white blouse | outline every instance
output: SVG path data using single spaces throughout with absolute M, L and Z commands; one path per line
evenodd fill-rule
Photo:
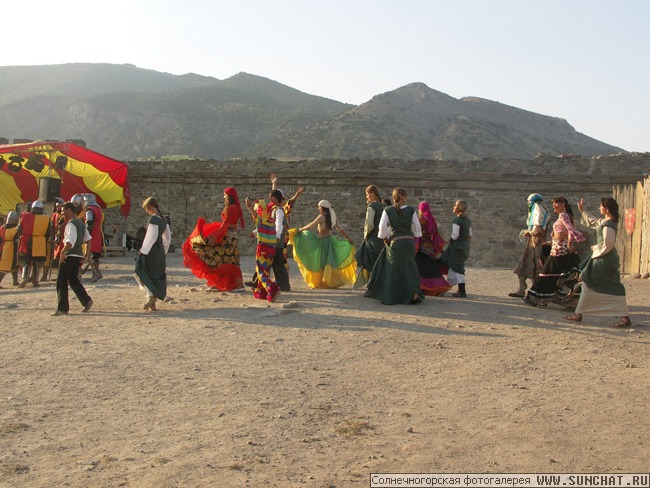
M 603 242 L 592 246 L 592 253 L 591 258 L 598 258 L 610 252 L 614 249 L 616 241 L 616 233 L 612 227 L 605 226 L 601 227 L 603 234 Z M 606 219 L 593 217 L 586 212 L 582 212 L 582 222 L 588 227 L 597 229 Z
M 143 254 L 148 255 L 151 249 L 156 242 L 158 238 L 158 225 L 150 223 L 147 228 L 146 234 L 140 251 Z M 162 239 L 165 255 L 168 251 L 171 243 L 171 233 L 169 225 L 167 224 L 164 231 Z
M 378 237 L 381 239 L 389 238 L 391 234 L 389 223 L 389 218 L 385 210 L 383 210 L 379 225 Z M 414 237 L 421 237 L 422 233 L 420 223 L 416 212 L 415 211 L 412 218 L 411 227 L 411 231 Z M 403 209 L 409 205 L 403 205 L 399 208 Z

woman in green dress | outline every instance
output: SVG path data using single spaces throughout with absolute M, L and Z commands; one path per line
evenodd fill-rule
M 618 253 L 615 248 L 617 225 L 619 218 L 619 212 L 618 205 L 615 199 L 607 197 L 602 199 L 599 208 L 602 218 L 595 218 L 584 211 L 584 199 L 578 201 L 578 208 L 582 214 L 582 221 L 586 226 L 596 229 L 597 239 L 597 244 L 592 247 L 592 252 L 581 272 L 582 285 L 580 298 L 574 314 L 564 317 L 569 320 L 580 322 L 583 314 L 621 317 L 612 327 L 627 327 L 632 325 L 627 306 L 625 289 L 620 280 L 620 265 Z
M 142 202 L 142 207 L 149 216 L 146 233 L 135 264 L 135 276 L 141 288 L 145 289 L 147 293 L 147 301 L 144 305 L 144 310 L 156 311 L 155 299 L 164 300 L 166 296 L 166 255 L 171 242 L 171 234 L 170 229 L 160 210 L 157 200 L 150 196 Z
M 453 212 L 456 216 L 452 222 L 452 234 L 448 245 L 442 254 L 441 258 L 447 265 L 449 269 L 447 280 L 450 285 L 458 285 L 457 291 L 451 295 L 455 297 L 466 298 L 465 279 L 465 261 L 469 257 L 470 241 L 472 236 L 471 221 L 466 214 L 468 207 L 467 202 L 459 200 L 454 203 Z
M 405 189 L 399 187 L 392 190 L 393 204 L 385 208 L 380 219 L 378 237 L 384 240 L 385 245 L 380 254 L 370 276 L 367 290 L 363 296 L 375 298 L 388 305 L 397 304 L 417 304 L 422 302 L 424 295 L 420 289 L 420 277 L 415 258 L 415 244 L 414 239 L 422 235 L 421 228 L 416 210 L 412 206 L 406 205 L 407 193 Z
M 379 223 L 384 207 L 378 189 L 375 185 L 369 185 L 365 190 L 367 206 L 364 228 L 364 239 L 355 256 L 357 263 L 357 278 L 354 285 L 355 290 L 361 288 L 367 284 L 371 272 L 383 247 L 383 241 L 378 237 Z
M 311 288 L 336 288 L 353 283 L 356 271 L 355 250 L 352 240 L 338 223 L 335 213 L 330 203 L 326 199 L 318 202 L 319 216 L 311 223 L 299 229 L 289 229 L 289 239 L 293 247 L 293 256 L 306 284 Z M 330 234 L 334 228 L 346 238 L 344 239 Z

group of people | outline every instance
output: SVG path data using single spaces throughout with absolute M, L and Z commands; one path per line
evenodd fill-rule
M 69 310 L 68 287 L 72 288 L 87 313 L 93 303 L 80 281 L 82 261 L 86 260 L 92 271 L 91 282 L 104 278 L 98 266 L 103 247 L 103 211 L 92 194 L 73 195 L 71 202 L 65 202 L 60 198 L 56 199 L 51 216 L 46 215 L 43 202 L 39 200 L 31 202 L 29 210 L 21 213 L 13 211 L 8 213 L 5 224 L 0 228 L 0 283 L 6 274 L 11 273 L 13 280 L 13 285 L 23 289 L 29 282 L 35 287 L 40 286 L 40 282 L 48 279 L 53 268 L 58 266 L 57 283 L 58 305 L 54 315 L 67 314 Z
M 465 298 L 465 263 L 469 255 L 472 231 L 467 202 L 455 201 L 450 237 L 447 241 L 439 234 L 437 222 L 427 201 L 420 202 L 417 209 L 407 204 L 407 191 L 400 187 L 393 189 L 391 201 L 382 200 L 377 187 L 370 184 L 365 191 L 367 204 L 363 241 L 358 249 L 342 227 L 329 201 L 318 201 L 318 215 L 310 224 L 290 229 L 290 216 L 297 199 L 305 191 L 301 186 L 289 200 L 276 186 L 277 175 L 271 174 L 272 187 L 267 200 L 246 198 L 245 204 L 253 223 L 251 235 L 257 240 L 254 277 L 245 283 L 240 266 L 238 234 L 246 228 L 246 219 L 235 187 L 225 188 L 221 221 L 209 223 L 202 217 L 183 245 L 184 264 L 214 290 L 244 292 L 249 285 L 255 298 L 274 302 L 280 294 L 291 290 L 287 257 L 287 244 L 293 245 L 293 257 L 306 284 L 312 288 L 336 288 L 350 284 L 356 289 L 367 287 L 364 296 L 377 299 L 385 304 L 419 304 L 426 296 L 440 296 L 457 286 L 452 296 Z M 596 230 L 596 242 L 589 255 L 581 261 L 574 244 L 586 241 L 584 234 L 577 229 L 572 208 L 566 197 L 554 197 L 551 205 L 558 218 L 550 225 L 551 215 L 539 193 L 529 195 L 527 227 L 520 234 L 524 250 L 514 270 L 520 285 L 510 296 L 523 299 L 529 306 L 542 307 L 555 303 L 574 310 L 565 319 L 580 322 L 585 314 L 618 316 L 615 327 L 631 326 L 615 244 L 619 214 L 618 203 L 612 198 L 603 198 L 600 203 L 600 218 L 586 212 L 583 199 L 578 202 L 582 225 Z M 51 218 L 45 215 L 42 202 L 34 201 L 28 213 L 10 212 L 0 230 L 0 282 L 10 272 L 15 286 L 24 287 L 28 282 L 38 287 L 40 272 L 58 260 L 57 292 L 58 302 L 54 316 L 69 313 L 68 288 L 73 290 L 86 313 L 94 304 L 80 280 L 82 262 L 86 260 L 93 271 L 92 282 L 102 278 L 99 262 L 104 241 L 102 232 L 103 212 L 92 195 L 75 195 L 70 202 L 59 201 Z M 171 241 L 171 231 L 156 199 L 149 196 L 141 207 L 149 215 L 144 238 L 136 259 L 135 278 L 147 295 L 143 310 L 156 311 L 156 301 L 167 299 L 166 257 Z
M 220 222 L 207 223 L 203 217 L 199 219 L 195 228 L 183 245 L 184 264 L 198 277 L 206 280 L 211 289 L 237 292 L 244 291 L 246 284 L 252 288 L 254 297 L 274 302 L 281 292 L 291 290 L 286 257 L 287 243 L 292 245 L 293 257 L 306 284 L 311 288 L 336 288 L 351 284 L 357 289 L 367 286 L 366 296 L 376 298 L 386 304 L 419 304 L 426 295 L 442 295 L 458 284 L 458 289 L 453 296 L 466 297 L 464 264 L 469 254 L 469 243 L 472 235 L 471 222 L 467 215 L 467 202 L 457 201 L 452 210 L 456 215 L 448 245 L 438 232 L 437 223 L 427 202 L 421 202 L 417 211 L 406 203 L 407 194 L 403 188 L 396 188 L 388 204 L 382 200 L 376 185 L 366 187 L 367 210 L 364 226 L 364 239 L 357 251 L 352 240 L 341 226 L 334 209 L 328 200 L 318 201 L 318 216 L 311 222 L 299 228 L 290 228 L 290 213 L 297 199 L 304 189 L 299 187 L 294 197 L 287 199 L 282 191 L 276 188 L 277 175 L 271 174 L 272 189 L 267 200 L 246 198 L 245 202 L 253 221 L 252 235 L 257 239 L 255 272 L 251 281 L 245 282 L 239 265 L 238 230 L 246 227 L 236 189 L 231 187 L 224 189 L 224 207 Z
M 629 327 L 631 323 L 625 297 L 625 289 L 621 282 L 619 258 L 615 247 L 619 213 L 618 203 L 611 197 L 602 198 L 599 207 L 600 217 L 595 217 L 586 212 L 583 198 L 578 203 L 578 208 L 581 213 L 581 222 L 584 226 L 595 230 L 597 243 L 591 248 L 591 253 L 582 260 L 575 248 L 576 243 L 584 242 L 587 238 L 576 227 L 574 214 L 571 205 L 565 197 L 557 197 L 552 200 L 552 207 L 557 216 L 556 221 L 550 226 L 550 213 L 544 205 L 542 195 L 535 193 L 528 197 L 528 213 L 527 228 L 520 233 L 525 244 L 524 251 L 514 270 L 519 280 L 519 288 L 509 296 L 521 298 L 531 306 L 544 307 L 552 302 L 575 310 L 564 319 L 581 323 L 584 314 L 620 317 L 613 327 Z M 532 282 L 528 289 L 526 279 Z
M 237 192 L 234 188 L 229 187 L 224 190 L 224 208 L 221 214 L 221 221 L 207 224 L 204 218 L 199 218 L 196 227 L 184 243 L 182 248 L 185 265 L 199 278 L 205 279 L 212 290 L 243 292 L 247 285 L 254 289 L 254 297 L 274 302 L 282 291 L 291 291 L 287 258 L 287 245 L 289 241 L 289 225 L 291 212 L 296 201 L 304 189 L 300 187 L 292 198 L 287 199 L 282 191 L 276 187 L 278 177 L 272 172 L 271 177 L 272 186 L 269 196 L 268 204 L 263 198 L 255 201 L 249 198 L 244 199 L 246 206 L 253 220 L 253 230 L 250 235 L 257 239 L 255 273 L 250 281 L 244 282 L 240 264 L 238 240 L 238 229 L 245 230 L 245 218 Z
M 8 213 L 6 220 L 0 231 L 0 237 L 2 244 L 2 256 L 0 260 L 0 285 L 5 275 L 11 273 L 14 285 L 23 288 L 30 282 L 35 287 L 40 286 L 40 281 L 46 279 L 53 255 L 52 250 L 52 244 L 54 233 L 54 226 L 49 216 L 45 214 L 43 202 L 39 200 L 32 202 L 29 211 L 20 213 L 13 211 Z

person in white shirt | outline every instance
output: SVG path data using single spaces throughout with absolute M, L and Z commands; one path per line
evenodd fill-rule
M 275 189 L 270 192 L 270 202 L 274 205 L 271 216 L 275 223 L 277 241 L 276 245 L 276 249 L 272 264 L 272 268 L 274 273 L 276 282 L 282 292 L 287 292 L 291 290 L 290 282 L 286 264 L 285 254 L 283 250 L 285 245 L 286 221 L 285 213 L 282 204 L 284 199 L 284 195 L 281 190 Z
M 467 202 L 459 200 L 454 203 L 453 212 L 456 216 L 452 222 L 452 231 L 448 246 L 444 250 L 441 259 L 447 264 L 449 268 L 447 280 L 450 285 L 458 285 L 457 291 L 451 296 L 463 298 L 467 297 L 465 285 L 465 261 L 469 257 L 470 243 L 472 236 L 471 220 L 466 215 L 468 207 Z
M 150 196 L 142 203 L 142 207 L 149 216 L 146 233 L 136 261 L 135 270 L 135 276 L 141 288 L 146 290 L 148 299 L 143 308 L 148 311 L 156 311 L 155 299 L 165 300 L 167 288 L 166 271 L 166 257 L 171 241 L 171 232 L 169 226 L 161 212 L 157 200 Z
M 425 298 L 420 288 L 420 278 L 415 259 L 415 238 L 423 236 L 416 209 L 406 204 L 407 194 L 406 189 L 398 187 L 392 191 L 393 205 L 387 207 L 383 210 L 379 223 L 378 237 L 384 240 L 385 245 L 372 271 L 364 296 L 378 299 L 384 304 L 419 304 Z
M 91 237 L 84 222 L 76 216 L 74 203 L 66 202 L 63 206 L 63 210 L 66 221 L 63 239 L 64 246 L 60 255 L 60 263 L 56 285 L 58 301 L 57 309 L 52 315 L 57 316 L 69 314 L 68 287 L 69 285 L 83 306 L 82 312 L 89 312 L 94 303 L 86 291 L 79 278 L 79 268 L 85 257 L 82 248 L 82 244 L 91 242 Z M 91 248 L 87 244 L 86 249 Z

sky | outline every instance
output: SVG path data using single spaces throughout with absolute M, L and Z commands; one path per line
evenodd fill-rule
M 1 66 L 83 63 L 131 63 L 139 67 L 178 75 L 192 73 L 224 79 L 241 72 L 266 77 L 304 92 L 356 105 L 366 102 L 374 96 L 417 81 L 456 98 L 474 95 L 541 114 L 564 118 L 579 132 L 629 151 L 650 152 L 650 1 L 646 0 L 188 0 L 113 0 L 109 2 L 89 2 L 85 0 L 10 0 L 2 6 L 3 19 L 16 29 L 5 29 L 0 58 Z

